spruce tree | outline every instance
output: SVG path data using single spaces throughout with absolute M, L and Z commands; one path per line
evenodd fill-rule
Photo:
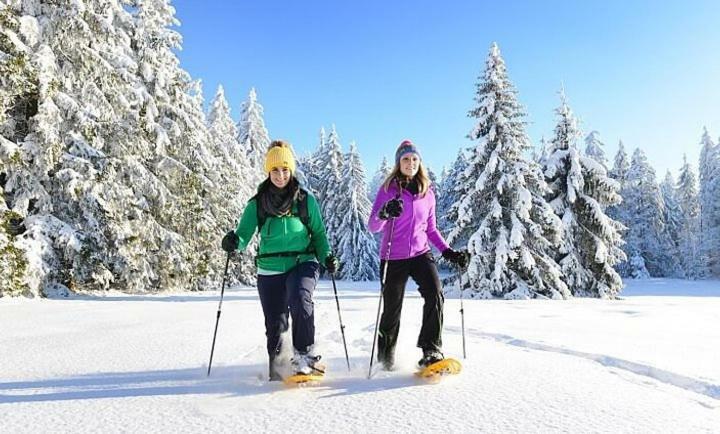
M 229 230 L 235 228 L 248 200 L 254 193 L 254 174 L 243 149 L 237 141 L 237 129 L 231 117 L 229 105 L 225 97 L 223 87 L 219 86 L 215 96 L 212 100 L 207 118 L 210 141 L 218 163 L 216 182 L 219 188 L 215 189 L 217 196 L 218 225 Z M 231 282 L 238 280 L 244 283 L 254 283 L 255 268 L 253 259 L 250 254 L 240 255 L 239 261 L 232 261 L 232 270 L 228 276 Z M 257 242 L 253 241 L 246 249 L 250 252 L 254 251 Z
M 627 203 L 628 220 L 625 224 L 629 228 L 625 239 L 627 243 L 626 250 L 628 257 L 641 256 L 650 276 L 655 277 L 662 277 L 667 275 L 672 258 L 669 254 L 669 245 L 665 238 L 664 203 L 654 170 L 649 164 L 643 151 L 637 148 L 633 154 L 631 164 L 627 176 L 626 194 L 623 198 Z M 636 275 L 645 274 L 640 270 L 631 270 L 628 275 Z
M 264 121 L 263 114 L 264 110 L 257 100 L 257 94 L 254 88 L 251 88 L 246 101 L 242 104 L 239 122 L 237 126 L 238 132 L 238 141 L 245 150 L 246 154 L 251 165 L 255 171 L 256 184 L 265 179 L 266 175 L 264 171 L 264 157 L 271 142 Z
M 470 174 L 465 176 L 466 169 L 468 168 L 468 157 L 469 151 L 461 148 L 447 173 L 443 178 L 441 182 L 439 198 L 436 205 L 437 213 L 437 222 L 439 230 L 443 234 L 447 234 L 447 240 L 450 245 L 458 249 L 466 248 L 468 239 L 474 230 L 464 224 L 458 224 L 458 215 L 462 198 L 466 195 L 472 186 L 472 182 L 469 179 Z
M 150 225 L 157 241 L 148 247 L 156 273 L 151 288 L 206 289 L 217 286 L 224 262 L 222 255 L 217 253 L 217 245 L 223 229 L 218 223 L 218 208 L 214 194 L 217 188 L 213 180 L 218 162 L 213 154 L 203 109 L 203 101 L 199 83 L 192 80 L 188 73 L 181 68 L 175 52 L 180 47 L 181 37 L 172 27 L 178 24 L 174 9 L 167 0 L 138 0 L 134 11 L 135 31 L 133 46 L 143 87 L 141 113 L 142 139 L 136 142 L 146 144 L 140 151 L 141 155 L 149 154 L 149 173 L 137 173 L 138 178 L 154 182 L 153 175 L 157 178 L 157 187 L 145 192 L 150 198 L 149 211 L 157 225 Z
M 331 243 L 334 237 L 338 241 L 337 252 L 341 265 L 338 275 L 343 279 L 358 281 L 374 280 L 378 278 L 379 268 L 379 257 L 376 242 L 366 226 L 371 208 L 371 204 L 367 197 L 367 188 L 365 171 L 354 141 L 350 146 L 350 151 L 345 155 L 346 167 L 343 173 L 341 192 L 342 203 L 338 203 L 336 211 L 342 219 L 342 231 L 331 236 Z
M 33 163 L 27 168 L 36 176 L 26 179 L 41 183 L 43 188 L 12 181 L 14 209 L 23 209 L 28 234 L 25 240 L 31 249 L 44 252 L 31 268 L 33 292 L 45 291 L 49 288 L 106 289 L 113 287 L 130 290 L 145 288 L 153 275 L 143 251 L 146 241 L 136 234 L 144 228 L 140 223 L 145 213 L 144 202 L 133 191 L 124 175 L 127 165 L 127 155 L 132 152 L 137 132 L 138 81 L 130 41 L 134 31 L 131 16 L 117 1 L 73 1 L 47 3 L 40 9 L 26 2 L 26 20 L 44 23 L 37 27 L 34 61 L 39 72 L 36 112 L 29 122 L 21 147 L 27 161 Z
M 380 165 L 376 171 L 370 183 L 368 190 L 368 198 L 371 204 L 374 202 L 375 198 L 383 183 L 392 170 L 392 168 L 388 163 L 387 159 L 384 155 Z
M 627 235 L 627 227 L 630 221 L 629 203 L 625 199 L 627 192 L 628 185 L 627 180 L 627 175 L 630 168 L 630 161 L 624 147 L 622 140 L 620 140 L 618 146 L 618 150 L 615 155 L 613 167 L 609 172 L 610 177 L 618 183 L 619 188 L 618 192 L 623 200 L 618 204 L 607 207 L 607 215 L 625 226 L 623 236 Z M 616 269 L 622 277 L 626 277 L 630 276 L 630 260 L 631 256 L 627 249 L 627 244 L 623 249 L 628 259 L 616 265 Z M 639 263 L 636 259 L 634 262 Z
M 546 160 L 545 174 L 550 190 L 546 197 L 556 214 L 562 221 L 563 239 L 555 257 L 562 270 L 563 279 L 574 295 L 612 298 L 619 293 L 622 287 L 622 281 L 612 266 L 626 258 L 620 248 L 622 241 L 620 234 L 622 225 L 605 215 L 606 206 L 620 203 L 617 183 L 608 177 L 605 167 L 592 157 L 583 155 L 578 150 L 577 143 L 581 135 L 575 117 L 567 103 L 564 92 L 561 92 L 561 104 L 556 110 L 557 122 L 551 145 L 551 150 Z
M 315 151 L 311 153 L 306 157 L 301 159 L 300 164 L 305 175 L 306 188 L 315 196 L 319 203 L 323 203 L 321 180 L 323 173 L 320 167 L 326 155 L 326 135 L 324 127 L 321 127 L 319 134 L 319 141 L 318 146 Z
M 699 184 L 700 218 L 701 262 L 707 276 L 720 277 L 720 198 L 720 161 L 720 147 L 714 142 L 705 128 L 701 141 L 702 146 L 699 165 Z
M 697 179 L 684 154 L 683 159 L 683 165 L 681 169 L 677 185 L 677 197 L 681 211 L 680 232 L 680 257 L 679 259 L 685 276 L 689 278 L 698 278 L 703 276 L 704 272 L 700 264 L 699 225 L 700 211 L 697 186 Z
M 547 158 L 549 154 L 549 150 L 550 146 L 544 136 L 542 136 L 537 147 L 534 147 L 532 153 L 532 160 L 537 163 L 540 167 L 544 167 Z
M 317 196 L 320 201 L 320 205 L 328 237 L 337 236 L 342 232 L 343 228 L 342 222 L 343 216 L 343 211 L 339 207 L 343 201 L 343 175 L 345 171 L 345 164 L 343 160 L 343 155 L 338 135 L 334 125 L 333 125 L 325 147 L 326 154 L 319 157 L 316 168 L 320 172 Z
M 686 277 L 683 266 L 681 264 L 680 240 L 682 221 L 682 211 L 677 197 L 676 184 L 671 172 L 668 170 L 663 180 L 660 184 L 660 190 L 662 195 L 664 207 L 663 210 L 663 219 L 665 223 L 663 240 L 668 249 L 665 253 L 671 260 L 669 264 L 669 268 L 665 271 L 665 276 L 684 278 Z
M 585 141 L 586 146 L 585 149 L 585 155 L 593 159 L 603 166 L 607 172 L 608 168 L 608 163 L 607 158 L 605 154 L 604 147 L 604 143 L 600 140 L 600 136 L 597 131 L 593 130 L 586 136 Z
M 26 29 L 34 29 L 38 22 L 30 17 L 25 18 L 25 32 L 21 31 L 20 25 L 21 9 L 19 4 L 9 4 L 0 8 L 0 92 L 0 298 L 4 295 L 34 294 L 28 284 L 27 270 L 30 260 L 19 236 L 24 232 L 26 211 L 24 200 L 14 201 L 15 196 L 35 198 L 42 195 L 47 200 L 47 194 L 37 178 L 33 179 L 34 174 L 25 159 L 27 149 L 21 146 L 28 132 L 28 123 L 37 110 L 38 73 L 30 57 L 33 45 L 37 40 L 37 33 Z M 19 209 L 13 209 L 17 204 Z
M 468 137 L 477 143 L 468 160 L 467 174 L 472 174 L 473 183 L 458 205 L 458 224 L 455 234 L 467 229 L 472 231 L 468 244 L 471 260 L 464 278 L 477 296 L 485 297 L 526 298 L 538 295 L 555 298 L 565 298 L 571 295 L 561 276 L 561 272 L 551 253 L 560 241 L 561 223 L 543 197 L 546 187 L 539 168 L 534 162 L 529 162 L 522 156 L 531 146 L 525 130 L 524 112 L 516 97 L 516 90 L 508 78 L 505 65 L 497 45 L 492 43 L 486 62 L 485 70 L 478 83 L 475 100 L 478 105 L 468 114 L 478 122 Z
M 627 175 L 630 168 L 630 161 L 624 147 L 622 140 L 620 140 L 618 144 L 618 150 L 615 156 L 613 168 L 609 172 L 611 177 L 620 183 L 622 189 L 627 179 Z

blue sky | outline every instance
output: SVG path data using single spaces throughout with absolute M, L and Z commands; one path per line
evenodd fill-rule
M 174 0 L 184 41 L 180 57 L 182 66 L 195 78 L 202 79 L 206 100 L 210 101 L 219 83 L 223 85 L 235 118 L 251 86 L 256 88 L 271 137 L 289 139 L 301 155 L 317 147 L 319 127 L 335 124 L 345 150 L 355 140 L 371 177 L 384 154 L 390 158 L 401 139 L 410 138 L 420 147 L 425 162 L 436 171 L 451 163 L 474 123 L 466 114 L 474 105 L 475 82 L 482 71 L 490 44 L 497 41 L 528 117 L 528 132 L 534 144 L 552 136 L 561 83 L 584 131 L 599 130 L 611 162 L 621 138 L 629 151 L 641 146 L 661 178 L 668 168 L 676 175 L 684 151 L 696 165 L 703 125 L 717 142 L 720 131 L 720 2 L 714 1 L 429 1 L 264 1 Z

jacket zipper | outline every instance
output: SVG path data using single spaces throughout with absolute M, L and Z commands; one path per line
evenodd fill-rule
M 408 191 L 409 197 L 410 195 L 411 215 L 410 227 L 411 229 L 410 236 L 408 240 L 408 259 L 411 255 L 412 244 L 412 240 L 414 233 L 414 195 Z

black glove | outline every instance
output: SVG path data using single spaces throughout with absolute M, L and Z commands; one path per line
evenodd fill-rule
M 227 252 L 230 253 L 238 249 L 239 243 L 239 238 L 234 231 L 230 231 L 222 238 L 222 249 Z
M 395 218 L 399 217 L 402 213 L 403 209 L 403 202 L 400 198 L 396 198 L 388 201 L 383 205 L 378 215 L 379 219 L 385 220 L 389 218 Z
M 457 251 L 449 248 L 442 251 L 442 257 L 454 264 L 460 268 L 465 268 L 469 262 L 470 256 L 467 250 Z
M 339 260 L 333 255 L 331 254 L 326 257 L 325 262 L 325 267 L 328 272 L 332 274 L 334 274 L 337 270 L 339 266 Z

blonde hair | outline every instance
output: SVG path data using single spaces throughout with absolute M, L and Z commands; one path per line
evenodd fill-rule
M 418 170 L 414 177 L 418 185 L 418 191 L 421 196 L 424 196 L 428 191 L 431 182 L 422 162 L 421 160 L 418 165 Z M 400 170 L 400 164 L 396 163 L 393 169 L 382 184 L 387 192 L 390 186 L 390 185 L 394 179 L 400 179 L 405 177 Z

